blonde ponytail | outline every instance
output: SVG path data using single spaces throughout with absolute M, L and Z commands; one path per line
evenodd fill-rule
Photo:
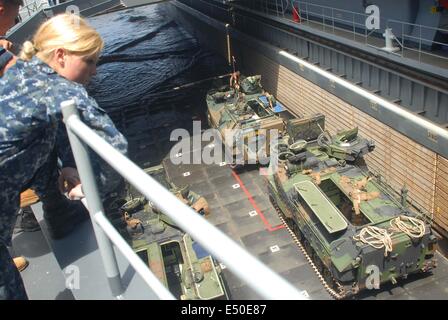
M 33 37 L 32 42 L 26 41 L 23 45 L 23 47 L 19 57 L 25 60 L 29 60 L 36 56 L 44 62 L 49 63 L 53 57 L 55 51 L 59 48 L 65 49 L 68 53 L 80 56 L 98 57 L 104 45 L 103 41 L 97 31 L 88 25 L 83 18 L 69 14 L 62 14 L 53 17 L 41 25 Z
M 19 56 L 22 59 L 27 61 L 30 60 L 36 55 L 37 51 L 37 50 L 34 45 L 31 41 L 26 41 L 23 45 L 22 50 Z

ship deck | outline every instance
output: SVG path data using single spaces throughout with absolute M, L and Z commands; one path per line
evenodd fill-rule
M 311 299 L 332 299 L 327 292 L 288 232 L 281 222 L 269 200 L 264 180 L 257 167 L 251 166 L 236 172 L 226 165 L 185 164 L 173 165 L 166 157 L 168 144 L 166 143 L 170 130 L 177 127 L 181 120 L 173 116 L 166 121 L 171 122 L 172 128 L 158 121 L 156 109 L 153 105 L 150 114 L 146 108 L 122 111 L 110 116 L 124 128 L 131 145 L 138 153 L 134 158 L 142 161 L 148 161 L 154 166 L 164 157 L 163 163 L 171 180 L 178 185 L 189 183 L 192 190 L 204 196 L 209 203 L 211 213 L 208 220 L 240 245 L 290 282 L 300 290 L 305 290 Z M 30 266 L 21 273 L 30 299 L 112 299 L 104 273 L 104 269 L 90 221 L 78 226 L 75 231 L 64 239 L 53 241 L 48 236 L 42 214 L 41 206 L 36 204 L 33 209 L 42 227 L 42 231 L 15 235 L 13 245 L 15 255 L 24 255 L 30 262 Z M 368 290 L 358 295 L 356 299 L 448 299 L 448 260 L 437 252 L 438 267 L 431 273 L 424 275 L 414 275 L 405 280 L 399 280 L 396 285 L 389 284 L 384 286 L 379 290 Z M 142 281 L 120 254 L 116 252 L 125 289 L 124 297 L 128 299 L 151 299 Z M 223 266 L 224 279 L 231 299 L 260 299 L 257 295 L 242 281 Z M 80 288 L 68 288 L 66 284 L 73 279 L 70 271 L 73 266 L 80 268 Z M 187 113 L 195 107 L 182 106 L 182 111 Z M 204 142 L 201 148 L 207 147 Z M 136 125 L 137 120 L 141 125 Z
M 222 166 L 218 164 L 209 165 L 199 164 L 189 164 L 173 165 L 169 159 L 164 159 L 163 163 L 169 177 L 176 185 L 189 184 L 192 190 L 204 196 L 210 204 L 210 212 L 209 221 L 252 254 L 299 289 L 307 292 L 311 299 L 332 299 L 286 229 L 282 224 L 274 208 L 270 202 L 267 192 L 265 177 L 261 175 L 257 166 L 249 166 L 242 170 L 234 171 L 228 165 Z M 414 275 L 405 280 L 399 280 L 396 285 L 389 284 L 378 290 L 366 290 L 355 298 L 369 299 L 448 299 L 448 260 L 437 252 L 438 267 L 433 272 L 426 275 Z M 230 271 L 224 268 L 224 278 L 228 285 L 231 299 L 253 299 L 258 298 L 247 285 L 234 276 Z M 204 143 L 203 148 L 208 146 Z
M 287 230 L 282 224 L 267 195 L 264 176 L 260 175 L 258 167 L 250 166 L 236 172 L 227 165 L 217 164 L 208 165 L 200 164 L 185 164 L 175 165 L 166 157 L 163 162 L 169 177 L 176 185 L 189 184 L 192 190 L 204 196 L 209 203 L 211 213 L 207 220 L 276 272 L 289 281 L 300 290 L 305 290 L 311 299 L 320 299 L 327 300 L 331 298 Z M 86 222 L 65 238 L 54 242 L 43 236 L 41 231 L 32 233 L 22 233 L 14 238 L 14 253 L 23 255 L 30 261 L 30 265 L 22 274 L 30 299 L 112 299 L 109 292 L 91 224 Z M 357 299 L 448 299 L 448 260 L 437 252 L 438 267 L 431 273 L 424 275 L 414 275 L 405 280 L 399 280 L 396 285 L 386 284 L 379 290 L 367 290 L 355 297 Z M 122 277 L 126 285 L 125 297 L 135 299 L 148 297 L 139 277 L 117 252 Z M 234 300 L 249 300 L 261 298 L 222 264 L 224 278 L 230 298 Z M 80 289 L 69 289 L 65 287 L 65 282 L 71 275 L 69 267 L 75 265 L 81 269 Z M 36 204 L 33 208 L 43 228 L 43 234 L 47 234 L 40 206 Z M 41 291 L 44 286 L 49 289 Z M 206 142 L 201 146 L 206 148 Z

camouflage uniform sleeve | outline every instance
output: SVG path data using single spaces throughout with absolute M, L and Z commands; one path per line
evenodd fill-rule
M 121 134 L 105 111 L 99 107 L 93 99 L 89 97 L 84 103 L 78 103 L 78 109 L 84 122 L 100 136 L 117 150 L 124 155 L 127 155 L 128 145 L 126 138 Z M 100 191 L 103 198 L 107 198 L 112 195 L 121 190 L 123 185 L 123 178 L 101 158 L 97 155 L 92 153 L 93 167 L 96 173 L 98 183 L 100 187 Z
M 113 122 L 105 111 L 101 108 L 98 105 L 94 99 L 90 97 L 83 103 L 78 103 L 78 109 L 84 122 L 100 136 L 110 144 L 117 150 L 123 154 L 123 155 L 127 155 L 128 148 L 128 144 L 126 139 L 121 133 L 115 126 Z
M 73 84 L 72 82 L 68 83 L 63 82 L 58 84 L 55 89 L 54 95 L 58 96 L 56 108 L 53 112 L 60 113 L 60 104 L 64 101 L 73 99 L 80 115 L 81 120 L 122 154 L 127 155 L 127 140 L 118 130 L 108 115 L 103 109 L 99 107 L 95 100 L 89 96 L 84 88 L 80 85 Z M 64 149 L 62 143 L 68 141 L 65 133 L 60 140 L 61 150 L 60 157 L 64 156 L 64 158 L 70 161 L 68 154 L 72 152 Z M 66 126 L 61 126 L 64 131 Z
M 70 145 L 65 125 L 62 122 L 58 127 L 58 129 L 56 141 L 56 148 L 58 156 L 61 159 L 63 168 L 64 167 L 69 167 L 76 168 L 76 164 L 73 155 Z
M 105 111 L 99 107 L 95 100 L 88 95 L 86 90 L 80 85 L 71 82 L 58 79 L 57 84 L 53 86 L 52 96 L 58 97 L 57 102 L 51 113 L 60 114 L 60 105 L 63 101 L 70 100 L 74 100 L 82 121 L 96 133 L 117 150 L 124 155 L 127 155 L 128 144 L 126 138 L 121 134 Z M 93 169 L 103 198 L 113 193 L 122 185 L 123 180 L 121 176 L 93 151 L 90 153 Z M 64 161 L 70 161 L 71 152 L 68 143 L 63 143 L 65 134 L 60 136 L 63 138 L 59 142 L 58 156 Z

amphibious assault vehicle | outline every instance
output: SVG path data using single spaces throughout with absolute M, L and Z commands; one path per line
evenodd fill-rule
M 281 134 L 284 130 L 284 119 L 280 116 L 287 113 L 284 107 L 270 94 L 263 89 L 260 82 L 262 76 L 257 75 L 248 77 L 242 77 L 241 80 L 235 79 L 234 86 L 226 85 L 220 86 L 216 89 L 210 90 L 207 94 L 207 116 L 209 126 L 218 130 L 228 156 L 226 160 L 233 166 L 249 163 L 258 163 L 269 164 L 268 158 L 270 153 L 269 138 L 270 130 L 276 129 Z
M 337 297 L 344 297 L 355 294 L 364 289 L 378 288 L 386 282 L 396 283 L 398 279 L 405 278 L 411 274 L 430 271 L 435 265 L 434 254 L 436 239 L 424 215 L 412 210 L 408 205 L 404 193 L 401 199 L 396 198 L 389 187 L 360 166 L 363 155 L 374 150 L 374 143 L 360 137 L 356 128 L 331 136 L 324 128 L 324 117 L 319 115 L 304 119 L 298 119 L 302 124 L 302 130 L 290 130 L 274 148 L 278 154 L 278 167 L 274 169 L 274 164 L 270 165 L 271 173 L 268 177 L 268 187 L 271 200 L 329 287 Z
M 128 202 L 121 207 L 128 240 L 136 253 L 149 267 L 160 280 L 171 292 L 176 298 L 191 300 L 202 299 L 206 300 L 213 299 L 226 299 L 227 295 L 221 274 L 220 266 L 208 252 L 204 249 L 189 235 L 184 232 L 167 216 L 161 212 L 150 202 L 133 188 L 128 187 Z M 180 188 L 169 182 L 163 166 L 161 165 L 144 170 L 201 215 L 207 216 L 209 212 L 207 201 L 202 197 L 192 191 L 186 186 Z

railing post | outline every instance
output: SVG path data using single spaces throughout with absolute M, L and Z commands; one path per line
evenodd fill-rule
M 309 17 L 308 6 L 308 2 L 305 3 L 306 10 L 307 22 L 309 26 Z
M 405 38 L 404 31 L 404 25 L 402 22 L 402 57 L 404 57 L 405 49 L 405 40 L 404 36 Z
M 325 32 L 325 20 L 324 7 L 322 7 L 322 19 L 323 29 Z
M 421 62 L 422 46 L 422 25 L 420 25 L 420 30 L 419 45 L 419 62 Z
M 355 15 L 353 12 L 353 38 L 355 42 L 356 40 L 356 32 L 355 19 Z
M 116 259 L 112 244 L 101 228 L 96 223 L 94 217 L 95 214 L 104 212 L 103 206 L 98 191 L 95 178 L 93 172 L 88 153 L 88 147 L 70 130 L 70 117 L 80 118 L 76 108 L 74 100 L 61 102 L 61 108 L 72 150 L 80 177 L 82 182 L 83 190 L 87 200 L 89 211 L 98 245 L 103 261 L 108 282 L 113 296 L 120 299 L 123 292 L 124 292 Z
M 365 42 L 366 46 L 368 42 L 367 37 L 368 39 L 368 31 L 367 26 L 364 28 L 365 32 Z
M 333 31 L 333 35 L 335 32 L 335 28 L 334 13 L 334 8 L 332 8 L 332 21 Z

